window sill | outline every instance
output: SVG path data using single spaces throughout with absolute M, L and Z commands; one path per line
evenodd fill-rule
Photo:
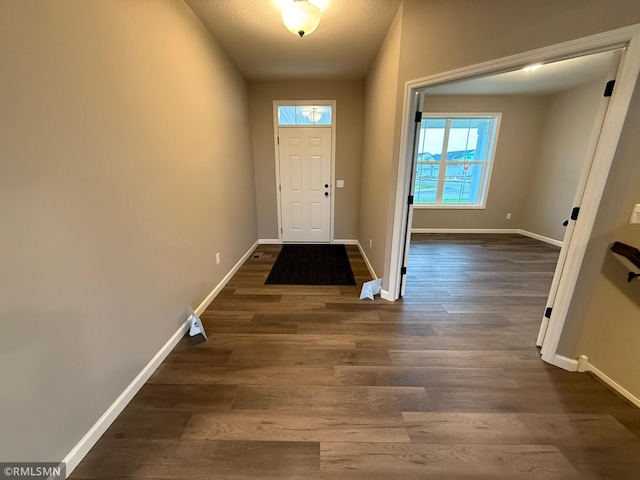
M 483 205 L 423 205 L 413 204 L 414 209 L 426 210 L 430 209 L 443 210 L 483 210 L 487 207 Z

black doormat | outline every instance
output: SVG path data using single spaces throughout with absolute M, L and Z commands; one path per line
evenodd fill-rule
M 284 245 L 270 272 L 265 284 L 280 285 L 356 285 L 355 279 L 349 261 L 345 246 L 340 244 L 330 245 Z

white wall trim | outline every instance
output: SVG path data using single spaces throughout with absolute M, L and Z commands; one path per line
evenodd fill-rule
M 162 347 L 94 424 L 63 460 L 66 465 L 66 473 L 68 477 L 118 416 L 182 338 L 189 328 L 190 324 L 190 316 L 186 317 L 176 331 Z M 243 256 L 194 311 L 198 315 L 202 314 L 217 295 L 254 251 L 258 244 L 257 241 Z
M 554 365 L 570 372 L 577 372 L 579 363 L 578 360 L 573 359 L 560 355 L 556 354 L 552 362 L 549 362 Z
M 578 278 L 603 194 L 630 103 L 640 71 L 640 24 L 633 27 L 636 34 L 632 37 L 620 63 L 620 69 L 616 78 L 616 87 L 610 101 L 594 156 L 580 207 L 580 215 L 575 224 L 571 241 L 568 245 L 565 264 L 558 282 L 557 290 L 553 305 L 553 314 L 548 324 L 541 349 L 543 360 L 549 362 L 557 352 L 566 319 L 573 297 Z
M 189 328 L 189 321 L 188 317 L 159 351 L 155 355 L 96 422 L 63 460 L 66 465 L 66 473 L 68 477 L 81 461 L 146 382 L 162 362 L 182 338 Z
M 571 372 L 589 372 L 596 377 L 611 389 L 613 390 L 637 407 L 640 408 L 640 398 L 637 397 L 588 361 L 588 357 L 581 355 L 579 360 L 571 359 L 561 355 L 555 354 L 552 364 L 558 367 Z
M 369 271 L 369 272 L 373 279 L 375 279 L 379 278 L 376 273 L 365 252 L 359 241 L 356 241 L 356 244 L 362 256 Z
M 376 273 L 365 252 L 362 246 L 358 240 L 357 245 L 362 257 L 364 260 L 367 267 L 372 278 L 375 279 L 379 278 Z M 381 298 L 388 301 L 396 301 L 389 294 L 388 290 L 381 289 L 380 294 Z
M 358 240 L 357 245 L 372 278 L 375 279 L 379 278 L 376 273 L 365 252 L 362 246 Z M 388 290 L 381 289 L 380 294 L 381 298 L 385 300 L 393 302 L 395 299 L 391 297 Z
M 396 300 L 392 298 L 388 290 L 381 289 L 380 294 L 382 299 L 392 302 Z
M 423 234 L 432 234 L 436 233 L 449 234 L 475 233 L 476 234 L 518 234 L 522 232 L 518 229 L 457 229 L 435 228 L 412 228 L 410 233 Z
M 283 243 L 281 240 L 277 239 L 259 239 L 258 242 L 261 245 L 279 245 Z
M 620 395 L 637 407 L 640 408 L 640 398 L 638 398 L 596 367 L 590 363 L 587 363 L 586 371 L 591 373 L 608 386 Z
M 411 88 L 416 88 L 439 84 L 463 78 L 479 76 L 512 70 L 520 66 L 525 66 L 538 62 L 546 62 L 589 53 L 597 52 L 618 46 L 622 46 L 638 33 L 638 24 L 633 25 L 564 42 L 492 60 L 442 73 L 407 81 L 405 85 Z
M 522 235 L 544 242 L 559 247 L 563 247 L 563 240 L 558 240 L 548 237 L 535 233 L 525 230 L 520 229 L 519 232 Z
M 335 244 L 353 245 L 357 245 L 358 243 L 359 242 L 355 239 L 335 239 L 330 243 Z
M 260 245 L 282 245 L 286 243 L 300 243 L 298 242 L 284 242 L 278 239 L 259 239 L 257 243 Z M 359 243 L 356 239 L 334 239 L 329 243 L 333 244 L 356 245 Z M 306 242 L 312 244 L 321 244 L 326 242 Z
M 431 234 L 435 233 L 450 234 L 466 233 L 489 234 L 518 234 L 532 238 L 555 246 L 562 247 L 563 243 L 562 241 L 553 239 L 548 237 L 525 230 L 519 229 L 456 229 L 434 228 L 412 228 L 410 233 L 421 234 Z

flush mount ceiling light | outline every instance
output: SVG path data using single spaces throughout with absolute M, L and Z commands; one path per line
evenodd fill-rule
M 302 37 L 310 34 L 318 27 L 321 16 L 321 10 L 315 5 L 305 0 L 294 0 L 282 9 L 282 20 L 286 28 L 291 32 Z
M 322 117 L 325 110 L 323 107 L 312 106 L 310 107 L 304 107 L 301 109 L 302 115 L 303 115 L 314 123 L 319 121 Z

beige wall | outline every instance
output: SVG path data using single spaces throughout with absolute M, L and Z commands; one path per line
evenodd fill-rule
M 387 240 L 388 207 L 390 200 L 389 192 L 394 152 L 394 133 L 397 127 L 396 117 L 399 61 L 403 6 L 401 6 L 389 30 L 367 78 L 365 96 L 363 161 L 362 166 L 362 188 L 358 239 L 378 276 L 382 276 L 385 263 L 385 247 Z M 370 248 L 370 239 L 374 245 Z
M 3 63 L 0 78 L 0 287 L 0 461 L 59 461 L 64 457 L 177 329 L 187 305 L 196 307 L 257 239 L 246 82 L 183 2 L 123 0 L 92 2 L 77 0 L 41 0 L 32 3 L 17 0 L 0 2 L 0 57 Z M 215 252 L 221 252 L 222 264 L 216 267 Z
M 640 361 L 640 280 L 626 281 L 627 271 L 608 250 L 615 240 L 640 248 L 640 225 L 632 225 L 628 223 L 633 204 L 640 203 L 640 163 L 637 158 L 640 147 L 640 85 L 638 85 L 633 98 L 591 236 L 559 347 L 559 353 L 570 358 L 583 354 L 588 356 L 591 363 L 636 396 L 640 398 L 640 377 L 637 372 Z
M 362 156 L 362 123 L 364 86 L 362 81 L 313 81 L 253 82 L 249 84 L 251 112 L 251 121 L 259 238 L 264 239 L 278 239 L 278 232 L 273 110 L 273 100 L 336 100 L 336 141 L 335 178 L 344 180 L 344 188 L 334 188 L 335 202 L 334 237 L 338 239 L 357 239 L 357 231 L 361 182 L 360 175 Z
M 426 95 L 423 111 L 427 114 L 436 113 L 502 113 L 500 128 L 487 201 L 485 209 L 428 209 L 414 208 L 413 228 L 434 228 L 461 229 L 465 228 L 496 229 L 521 228 L 525 207 L 525 196 L 537 159 L 537 152 L 548 103 L 547 96 L 499 95 L 476 96 L 470 95 L 447 96 L 443 95 Z M 506 213 L 511 213 L 511 220 L 506 219 Z
M 602 94 L 606 82 L 604 78 L 589 84 L 553 95 L 550 100 L 550 105 L 534 163 L 535 167 L 529 180 L 530 185 L 526 199 L 524 217 L 520 226 L 525 230 L 557 240 L 562 241 L 566 229 L 561 223 L 570 216 L 576 191 L 583 169 L 588 163 L 586 156 L 598 109 L 605 100 Z

